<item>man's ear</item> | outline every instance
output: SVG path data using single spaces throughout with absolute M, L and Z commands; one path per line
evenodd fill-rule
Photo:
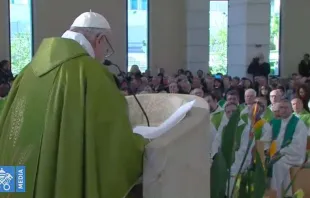
M 97 44 L 101 44 L 102 41 L 103 43 L 103 39 L 104 35 L 103 34 L 99 34 L 96 39 L 96 44 L 99 43 Z

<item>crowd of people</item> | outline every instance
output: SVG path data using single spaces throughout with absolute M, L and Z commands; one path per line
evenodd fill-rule
M 257 93 L 258 96 L 266 98 L 268 105 L 270 104 L 270 92 L 273 90 L 279 90 L 283 93 L 283 97 L 290 100 L 296 97 L 300 98 L 303 102 L 304 107 L 309 110 L 308 104 L 310 97 L 309 91 L 310 85 L 310 80 L 309 76 L 295 73 L 292 74 L 290 78 L 285 79 L 276 77 L 268 77 L 264 74 L 260 75 L 256 75 L 253 79 L 245 77 L 242 78 L 225 75 L 219 73 L 214 75 L 199 70 L 194 74 L 188 70 L 179 69 L 175 75 L 166 75 L 165 70 L 161 68 L 156 76 L 152 76 L 148 70 L 142 73 L 137 65 L 133 65 L 130 72 L 124 73 L 118 75 L 118 83 L 124 95 L 154 93 L 168 93 L 191 94 L 204 98 L 207 94 L 212 94 L 221 105 L 225 99 L 228 92 L 234 90 L 238 92 L 240 104 L 244 103 L 244 94 L 247 89 L 254 89 Z M 309 64 L 308 73 L 310 70 L 310 66 Z M 249 68 L 253 66 L 250 64 Z
M 254 65 L 259 62 L 259 58 L 255 58 L 249 66 L 248 73 L 253 74 L 253 78 L 242 78 L 225 75 L 219 73 L 214 75 L 199 70 L 194 74 L 190 71 L 181 69 L 177 71 L 175 75 L 166 75 L 165 71 L 162 67 L 156 76 L 151 76 L 149 71 L 140 72 L 138 65 L 133 65 L 130 72 L 118 75 L 118 84 L 124 95 L 137 94 L 165 93 L 191 94 L 205 99 L 208 103 L 210 107 L 211 117 L 212 141 L 211 158 L 214 160 L 221 146 L 222 135 L 227 124 L 234 111 L 239 109 L 240 113 L 240 121 L 238 125 L 238 129 L 241 135 L 235 154 L 236 158 L 234 163 L 231 168 L 231 186 L 232 186 L 242 160 L 245 154 L 250 135 L 251 128 L 260 120 L 264 122 L 255 134 L 255 140 L 260 140 L 266 143 L 265 148 L 266 154 L 270 148 L 271 142 L 275 141 L 277 145 L 277 149 L 284 153 L 284 156 L 275 164 L 271 181 L 271 186 L 277 193 L 277 197 L 282 197 L 284 191 L 290 183 L 290 168 L 293 166 L 299 166 L 304 162 L 306 154 L 307 141 L 310 125 L 310 117 L 309 106 L 310 94 L 309 90 L 310 86 L 310 79 L 308 75 L 310 70 L 309 63 L 309 57 L 306 53 L 305 59 L 300 62 L 299 69 L 300 73 L 293 73 L 290 78 L 285 79 L 277 77 L 268 77 L 269 71 L 268 70 L 269 64 L 264 62 Z M 252 116 L 254 104 L 259 106 L 258 120 L 253 123 Z M 247 169 L 253 165 L 253 158 L 250 153 L 242 170 Z M 284 149 L 283 142 L 288 141 L 291 143 Z M 258 67 L 262 67 L 261 73 L 257 72 Z M 291 188 L 287 193 L 292 194 Z M 275 137 L 275 131 L 278 131 Z

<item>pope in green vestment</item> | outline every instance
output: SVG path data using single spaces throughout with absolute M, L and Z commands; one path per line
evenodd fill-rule
M 0 122 L 0 165 L 13 166 L 22 165 L 26 166 L 26 193 L 0 193 L 0 198 L 124 198 L 142 174 L 144 138 L 133 134 L 131 125 L 128 116 L 126 100 L 117 88 L 112 75 L 77 42 L 71 39 L 59 38 L 48 38 L 42 42 L 31 63 L 24 68 L 14 83 L 3 110 Z

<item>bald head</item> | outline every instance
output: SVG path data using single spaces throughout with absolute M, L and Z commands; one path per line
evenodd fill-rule
M 270 101 L 273 106 L 274 104 L 281 101 L 282 94 L 281 93 L 279 90 L 274 90 L 270 92 Z

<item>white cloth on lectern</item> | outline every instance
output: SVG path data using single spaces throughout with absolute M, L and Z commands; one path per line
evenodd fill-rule
M 186 115 L 193 107 L 195 103 L 195 100 L 192 101 L 187 103 L 186 103 L 183 105 L 178 109 L 164 122 L 159 126 L 157 127 L 137 126 L 133 129 L 133 132 L 142 135 L 144 138 L 149 139 L 154 139 L 162 135 L 178 124 L 179 122 L 183 120 Z

